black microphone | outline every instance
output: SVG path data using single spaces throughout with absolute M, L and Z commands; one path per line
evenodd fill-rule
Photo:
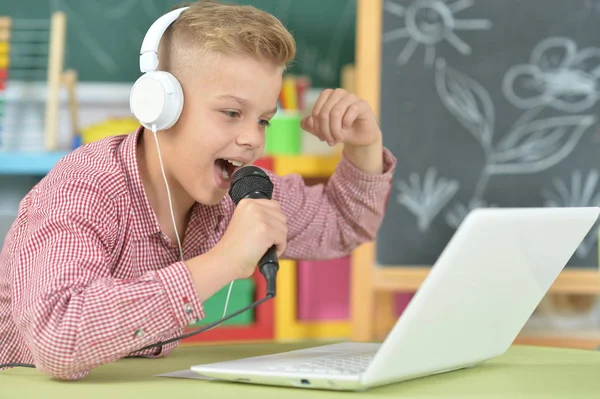
M 271 199 L 273 189 L 273 185 L 269 177 L 261 168 L 254 166 L 247 166 L 239 169 L 233 174 L 229 194 L 236 206 L 243 198 L 266 199 Z M 258 265 L 260 273 L 265 277 L 267 285 L 267 295 L 273 297 L 276 295 L 276 277 L 279 267 L 275 246 L 271 246 L 259 261 Z

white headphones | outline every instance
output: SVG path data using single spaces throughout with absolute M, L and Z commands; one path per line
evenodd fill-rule
M 151 25 L 143 40 L 140 53 L 140 69 L 143 74 L 134 84 L 130 93 L 130 111 L 144 127 L 158 131 L 170 128 L 177 122 L 182 110 L 184 101 L 182 88 L 178 80 L 170 73 L 156 70 L 158 66 L 158 48 L 160 40 L 166 30 L 179 16 L 187 7 L 183 7 L 172 11 L 162 16 Z

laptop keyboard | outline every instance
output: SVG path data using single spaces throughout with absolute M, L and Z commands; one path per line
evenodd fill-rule
M 313 358 L 312 360 L 295 363 L 288 363 L 275 366 L 268 366 L 261 369 L 266 370 L 296 372 L 316 373 L 323 374 L 357 374 L 364 371 L 370 363 L 374 355 L 374 352 L 361 353 L 334 355 Z

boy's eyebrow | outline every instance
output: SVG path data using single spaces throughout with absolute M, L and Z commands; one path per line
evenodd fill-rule
M 248 101 L 246 99 L 233 95 L 220 95 L 216 97 L 219 99 L 228 99 L 233 100 L 237 102 L 241 105 L 246 106 L 248 105 Z
M 248 100 L 245 99 L 234 95 L 220 95 L 216 97 L 219 99 L 228 99 L 233 100 L 237 102 L 241 105 L 244 106 L 248 106 Z M 268 113 L 275 114 L 277 111 L 277 106 L 275 106 L 275 107 L 267 112 Z

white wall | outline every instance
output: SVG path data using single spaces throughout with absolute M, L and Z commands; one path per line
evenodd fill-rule
M 25 84 L 11 81 L 6 91 L 6 118 L 5 123 L 6 129 L 1 133 L 0 142 L 0 149 L 7 150 L 43 150 L 44 120 L 47 92 L 44 84 Z M 79 126 L 85 126 L 100 122 L 110 117 L 117 117 L 130 116 L 128 101 L 130 85 L 126 84 L 83 83 L 78 86 L 76 95 L 79 109 Z M 67 99 L 66 91 L 62 90 L 60 94 L 59 134 L 58 138 L 60 147 L 64 149 L 69 148 L 72 131 L 71 122 Z

